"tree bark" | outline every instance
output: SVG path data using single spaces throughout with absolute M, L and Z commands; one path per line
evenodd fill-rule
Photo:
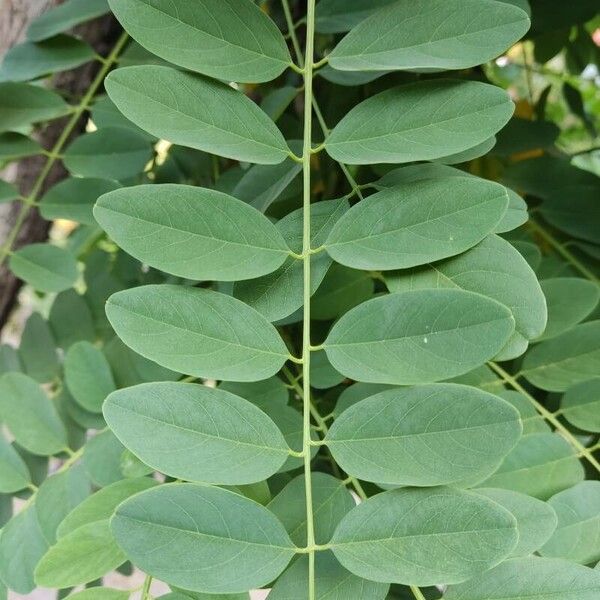
M 24 40 L 28 25 L 36 17 L 59 3 L 63 0 L 0 0 L 0 61 L 9 48 Z M 85 94 L 99 67 L 98 63 L 94 62 L 83 66 L 75 70 L 59 74 L 53 77 L 51 87 L 69 98 L 79 98 Z M 106 55 L 110 49 L 119 29 L 113 17 L 108 16 L 91 22 L 77 28 L 75 33 L 90 44 L 100 55 Z M 25 159 L 17 163 L 13 163 L 0 174 L 3 179 L 14 182 L 25 197 L 29 193 L 47 158 L 40 156 Z M 0 329 L 4 326 L 14 305 L 21 282 L 15 278 L 4 263 L 0 268 Z M 15 241 L 14 249 L 30 243 L 46 240 L 50 224 L 41 218 L 36 209 L 30 211 Z M 13 227 L 21 206 L 18 201 L 10 204 L 0 205 L 0 247 L 4 244 L 6 238 Z M 66 118 L 52 122 L 35 136 L 45 149 L 51 149 L 62 132 Z M 68 175 L 58 160 L 43 185 L 41 194 Z M 84 117 L 74 131 L 74 137 L 84 130 L 87 117 Z

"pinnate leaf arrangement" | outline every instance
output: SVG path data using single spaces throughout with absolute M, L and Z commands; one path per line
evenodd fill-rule
M 586 66 L 600 62 L 591 34 L 598 25 L 595 2 L 559 3 L 519 0 L 268 0 L 68 0 L 31 23 L 26 41 L 9 50 L 0 69 L 0 165 L 39 154 L 47 161 L 27 196 L 0 180 L 0 201 L 21 203 L 17 222 L 0 253 L 36 308 L 24 325 L 19 346 L 0 345 L 0 575 L 3 596 L 49 587 L 79 600 L 124 600 L 140 590 L 143 600 L 166 593 L 165 600 L 249 600 L 262 588 L 270 600 L 598 600 L 600 594 L 600 522 L 600 341 L 598 261 L 600 254 L 600 172 L 594 151 L 564 151 L 596 134 L 590 87 L 580 76 Z M 124 30 L 111 53 L 100 58 L 68 29 L 112 11 Z M 38 80 L 98 59 L 98 74 L 83 98 L 68 101 Z M 32 209 L 48 220 L 73 225 L 53 242 L 16 247 L 20 228 Z M 51 150 L 40 147 L 32 128 L 63 118 L 64 132 Z M 71 175 L 42 195 L 45 179 L 60 160 Z M 111 585 L 113 570 L 126 574 L 145 573 L 141 587 Z M 70 140 L 82 115 L 95 126 Z M 568 66 L 561 74 L 545 64 L 556 57 Z M 570 133 L 558 128 L 567 109 Z

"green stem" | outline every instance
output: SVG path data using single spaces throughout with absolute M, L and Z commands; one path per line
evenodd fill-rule
M 294 24 L 288 0 L 282 0 L 282 5 L 288 30 L 288 34 L 291 40 L 293 46 L 297 61 L 300 67 L 303 68 L 304 64 L 303 56 L 296 32 L 296 25 Z
M 588 279 L 594 283 L 599 284 L 600 282 L 597 276 L 578 260 L 571 252 L 543 227 L 536 221 L 531 219 L 530 219 L 528 223 L 528 227 L 541 237 L 545 241 L 559 254 Z
M 152 576 L 148 575 L 146 575 L 142 589 L 141 596 L 141 600 L 147 600 L 151 597 L 150 594 L 150 589 L 153 578 Z
M 315 572 L 315 540 L 312 491 L 311 456 L 311 413 L 310 390 L 310 361 L 311 349 L 310 333 L 311 313 L 310 309 L 311 271 L 311 168 L 312 131 L 313 71 L 314 51 L 315 0 L 308 0 L 306 43 L 304 63 L 304 124 L 303 147 L 303 301 L 302 369 L 303 377 L 302 391 L 303 407 L 303 437 L 304 471 L 306 501 L 308 564 L 308 600 L 316 600 Z
M 97 91 L 102 84 L 111 67 L 117 60 L 120 53 L 128 39 L 128 35 L 124 32 L 120 37 L 109 55 L 103 62 L 99 71 L 82 100 L 74 109 L 70 118 L 57 141 L 49 153 L 47 160 L 37 178 L 16 219 L 15 223 L 8 236 L 4 245 L 0 250 L 0 266 L 11 251 L 26 218 L 29 212 L 36 201 L 46 179 L 82 115 L 89 107 Z
M 413 595 L 416 600 L 426 600 L 424 596 L 419 588 L 415 586 L 410 586 L 411 591 Z
M 528 399 L 543 418 L 552 424 L 555 428 L 578 452 L 581 456 L 586 458 L 591 465 L 600 473 L 600 465 L 588 448 L 583 445 L 573 435 L 558 419 L 553 413 L 548 410 L 541 404 L 511 375 L 501 367 L 493 362 L 489 362 L 489 366 L 503 381 L 514 389 L 522 394 Z

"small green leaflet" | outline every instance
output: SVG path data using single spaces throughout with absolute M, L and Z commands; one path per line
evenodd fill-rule
M 63 116 L 69 112 L 70 107 L 58 94 L 42 87 L 25 83 L 13 82 L 0 82 L 0 132 L 29 126 L 35 123 L 50 120 Z
M 289 398 L 289 392 L 282 380 L 277 377 L 271 377 L 271 378 L 256 382 L 247 383 L 227 382 L 223 382 L 219 385 L 219 389 L 226 391 L 241 397 L 267 412 L 270 406 L 283 406 L 287 405 Z
M 357 25 L 380 8 L 396 1 L 397 0 L 320 0 L 317 5 L 315 19 L 316 17 L 315 27 L 317 32 L 322 33 L 336 33 L 348 31 Z
M 10 443 L 2 436 L 0 436 L 0 493 L 5 494 L 10 494 L 23 489 L 29 486 L 31 482 L 29 471 L 26 464 L 18 453 Z
M 107 315 L 118 336 L 135 351 L 167 368 L 201 377 L 239 381 L 258 381 L 274 375 L 289 357 L 286 346 L 276 330 L 263 316 L 237 299 L 206 289 L 196 289 L 172 285 L 149 285 L 130 289 L 111 295 L 106 306 Z
M 96 486 L 101 487 L 107 486 L 120 480 L 124 477 L 121 468 L 121 461 L 125 448 L 111 431 L 107 429 L 100 432 L 87 441 L 84 448 L 83 459 L 84 466 L 90 478 Z
M 77 262 L 71 253 L 54 245 L 41 243 L 35 243 L 23 247 L 12 254 L 9 261 L 9 267 L 14 274 L 37 290 L 50 293 L 56 293 L 70 288 L 75 282 L 78 276 Z
M 381 9 L 355 27 L 334 49 L 329 55 L 329 62 L 334 69 L 354 71 L 406 69 L 465 69 L 488 61 L 498 56 L 520 39 L 528 30 L 530 22 L 526 13 L 519 8 L 492 0 L 414 0 L 410 2 L 394 3 Z
M 404 385 L 430 382 L 449 378 L 466 373 L 496 355 L 514 330 L 514 321 L 508 309 L 495 301 L 475 293 L 451 289 L 421 290 L 387 295 L 367 301 L 345 314 L 333 327 L 324 344 L 329 360 L 336 369 L 348 377 L 369 383 L 386 383 Z
M 115 392 L 106 401 L 103 412 L 109 426 L 122 443 L 144 462 L 159 471 L 176 478 L 215 484 L 248 484 L 262 481 L 277 472 L 289 456 L 289 449 L 281 433 L 273 421 L 258 408 L 246 400 L 223 390 L 196 384 L 166 382 L 143 384 Z
M 118 505 L 132 495 L 158 485 L 158 481 L 145 477 L 130 479 L 123 479 L 101 489 L 89 496 L 71 511 L 58 526 L 57 535 L 61 538 L 86 524 L 109 519 Z
M 390 584 L 368 581 L 354 575 L 341 566 L 333 554 L 328 551 L 315 553 L 315 574 L 316 600 L 335 600 L 352 599 L 385 600 Z M 308 556 L 301 556 L 279 577 L 269 594 L 269 600 L 305 600 L 308 577 Z
M 20 358 L 23 365 L 25 373 L 40 383 L 48 383 L 60 374 L 60 365 L 54 337 L 47 321 L 38 313 L 34 311 L 27 320 L 21 336 L 19 351 Z
M 478 293 L 493 299 L 508 307 L 515 320 L 515 331 L 511 339 L 527 341 L 537 337 L 545 330 L 547 312 L 544 295 L 535 274 L 521 255 L 510 243 L 495 235 L 491 235 L 469 251 L 450 259 L 416 269 L 386 275 L 385 279 L 389 289 L 393 292 L 421 289 L 456 288 Z
M 81 406 L 88 411 L 98 413 L 102 412 L 102 405 L 105 399 L 116 387 L 109 364 L 102 351 L 87 341 L 82 341 L 74 344 L 67 351 L 64 364 L 65 382 L 70 393 Z
M 510 490 L 491 488 L 474 489 L 476 493 L 481 494 L 508 510 L 516 518 L 519 535 L 519 540 L 517 545 L 511 553 L 510 557 L 528 556 L 541 547 L 553 534 L 557 525 L 557 516 L 551 505 L 530 496 Z
M 108 76 L 105 83 L 109 96 L 123 114 L 141 128 L 156 136 L 177 144 L 202 150 L 232 159 L 263 164 L 278 164 L 288 157 L 289 149 L 280 131 L 270 118 L 245 95 L 229 86 L 200 76 L 161 66 L 138 66 L 117 69 Z
M 581 566 L 564 560 L 533 557 L 510 559 L 490 571 L 478 574 L 472 580 L 461 585 L 450 586 L 444 595 L 444 600 L 548 600 L 556 598 L 562 600 L 597 600 L 600 590 L 600 571 Z
M 0 67 L 0 81 L 27 81 L 58 72 L 73 69 L 87 62 L 94 60 L 95 56 L 93 49 L 84 42 L 74 37 L 63 35 L 58 36 L 36 43 L 28 41 L 17 45 L 8 50 Z
M 561 402 L 561 413 L 568 422 L 584 431 L 588 431 L 600 433 L 600 378 L 595 378 L 580 383 L 568 389 L 564 395 Z
M 600 481 L 584 481 L 573 487 L 563 491 L 550 498 L 548 503 L 556 512 L 558 516 L 558 526 L 552 537 L 539 551 L 542 556 L 557 558 L 564 558 L 582 564 L 592 564 L 600 560 Z
M 77 464 L 52 475 L 43 481 L 36 493 L 35 503 L 38 520 L 45 539 L 51 544 L 56 544 L 57 528 L 66 515 L 88 497 L 90 493 L 90 482 L 82 464 Z
M 46 11 L 36 18 L 31 22 L 27 31 L 27 39 L 34 41 L 38 41 L 52 36 L 67 30 L 79 24 L 100 16 L 109 12 L 109 9 L 107 0 L 66 0 L 65 2 Z
M 117 180 L 127 179 L 141 173 L 152 157 L 152 149 L 146 136 L 131 129 L 112 127 L 98 130 L 78 137 L 67 149 L 64 156 L 64 163 L 71 174 L 83 177 L 100 178 L 108 175 Z
M 253 501 L 227 490 L 193 484 L 170 484 L 161 486 L 136 495 L 120 505 L 111 521 L 112 532 L 130 560 L 141 569 L 167 583 L 195 591 L 220 594 L 245 591 L 265 585 L 277 577 L 290 561 L 294 553 L 294 546 L 279 520 L 267 509 Z
M 0 133 L 0 162 L 11 161 L 17 160 L 22 158 L 41 154 L 44 151 L 37 141 L 33 140 L 22 134 L 13 132 Z
M 312 475 L 312 498 L 315 538 L 317 544 L 326 544 L 331 538 L 340 520 L 355 506 L 355 502 L 344 483 L 338 479 L 328 474 L 315 471 Z M 298 475 L 283 488 L 268 505 L 269 510 L 281 521 L 294 543 L 301 548 L 306 542 L 306 501 L 304 475 Z
M 0 180 L 0 203 L 9 202 L 19 197 L 19 192 L 16 187 L 12 184 L 2 180 Z
M 272 223 L 259 211 L 238 199 L 214 190 L 174 184 L 138 186 L 116 190 L 101 197 L 93 210 L 97 221 L 120 247 L 141 261 L 166 272 L 190 279 L 232 281 L 257 277 L 276 270 L 289 257 L 289 250 L 283 238 Z
M 42 198 L 40 206 L 40 213 L 46 220 L 65 219 L 71 220 L 88 225 L 96 225 L 92 211 L 94 203 L 102 195 L 119 188 L 120 184 L 115 181 L 106 179 L 77 177 L 64 180 L 52 187 Z
M 520 392 L 502 389 L 502 391 L 497 391 L 497 395 L 504 399 L 514 406 L 519 411 L 523 427 L 523 434 L 547 432 L 551 431 L 550 427 L 543 417 L 536 409 L 530 400 Z M 502 380 L 496 379 L 496 382 L 503 383 Z
M 66 588 L 93 581 L 115 569 L 125 561 L 126 557 L 117 545 L 112 535 L 108 519 L 85 524 L 57 541 L 55 545 L 50 547 L 46 554 L 42 557 L 35 570 L 35 583 L 41 587 Z
M 0 534 L 0 575 L 6 586 L 16 593 L 26 595 L 30 593 L 35 587 L 33 576 L 35 567 L 48 548 L 48 543 L 45 539 L 38 520 L 35 504 L 32 502 L 15 515 L 3 528 Z
M 428 489 L 411 488 L 387 491 L 372 497 L 357 506 L 341 521 L 331 541 L 332 550 L 342 565 L 355 574 L 373 581 L 400 583 L 420 586 L 462 582 L 500 563 L 516 546 L 518 538 L 516 521 L 512 514 L 492 501 L 476 494 L 449 488 L 436 488 Z
M 518 412 L 506 402 L 491 394 L 471 387 L 453 384 L 433 384 L 407 388 L 400 388 L 384 391 L 361 401 L 348 408 L 335 420 L 325 440 L 335 459 L 345 472 L 362 480 L 386 484 L 428 486 L 456 483 L 475 477 L 485 477 L 496 470 L 504 457 L 518 441 L 522 428 Z
M 64 450 L 67 444 L 65 428 L 58 414 L 54 405 L 37 383 L 29 377 L 20 373 L 8 373 L 0 377 L 0 418 L 11 432 L 17 442 L 24 448 L 33 454 L 45 456 L 55 454 Z
M 508 204 L 508 196 L 503 186 L 474 177 L 449 177 L 441 179 L 404 184 L 377 193 L 357 204 L 342 216 L 334 226 L 325 243 L 326 251 L 338 262 L 357 269 L 387 270 L 413 267 L 461 253 L 478 243 L 488 234 L 492 232 L 506 211 Z
M 584 478 L 584 470 L 572 446 L 562 436 L 552 433 L 533 433 L 522 437 L 515 447 L 505 458 L 499 469 L 490 477 L 481 483 L 481 487 L 493 487 L 517 491 L 543 500 L 547 499 L 558 492 L 577 484 Z
M 311 318 L 318 320 L 327 320 L 336 318 L 357 305 L 371 298 L 374 290 L 374 281 L 369 275 L 363 271 L 352 269 L 334 262 L 331 266 L 321 284 L 312 298 L 311 307 Z
M 303 262 L 294 257 L 288 257 L 285 263 L 274 272 L 258 279 L 239 283 L 234 286 L 233 295 L 254 308 L 272 322 L 288 317 L 303 305 Z M 322 246 L 333 225 L 348 209 L 348 201 L 341 199 L 318 202 L 311 207 L 311 246 L 314 248 Z M 298 254 L 302 253 L 303 209 L 297 209 L 278 221 L 275 226 L 291 249 Z M 311 292 L 315 292 L 323 280 L 332 262 L 330 257 L 325 253 L 318 253 L 311 256 Z
M 251 0 L 180 0 L 176 3 L 159 0 L 109 0 L 110 7 L 126 31 L 139 43 L 148 50 L 166 60 L 187 69 L 224 80 L 255 83 L 269 81 L 280 75 L 292 62 L 284 39 L 278 28 L 265 13 Z
M 521 373 L 530 383 L 541 389 L 549 391 L 563 391 L 576 384 L 596 376 L 600 371 L 600 321 L 590 321 L 576 326 L 562 334 L 537 345 L 525 356 Z
M 548 323 L 542 335 L 537 338 L 538 341 L 549 339 L 566 332 L 583 320 L 596 308 L 600 299 L 600 288 L 597 284 L 579 277 L 557 277 L 540 281 L 541 287 L 546 298 L 548 310 Z
M 415 83 L 390 89 L 369 98 L 351 110 L 336 126 L 326 141 L 326 150 L 334 160 L 350 164 L 398 163 L 439 158 L 468 149 L 486 140 L 503 126 L 513 113 L 514 105 L 504 91 L 491 85 L 470 81 L 446 80 L 435 80 Z

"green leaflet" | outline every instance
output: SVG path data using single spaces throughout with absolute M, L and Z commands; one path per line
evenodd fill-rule
M 43 150 L 37 141 L 31 139 L 24 135 L 13 132 L 0 133 L 0 162 L 18 160 L 22 158 L 41 154 Z
M 60 366 L 56 348 L 56 343 L 48 324 L 39 313 L 33 312 L 27 320 L 21 336 L 19 355 L 26 374 L 40 383 L 47 383 L 54 379 L 60 372 Z
M 403 385 L 429 382 L 450 378 L 467 372 L 495 356 L 514 330 L 514 322 L 509 310 L 495 301 L 475 293 L 451 289 L 437 290 L 420 290 L 388 295 L 370 300 L 346 313 L 333 327 L 324 344 L 329 360 L 336 369 L 348 377 L 361 381 L 375 383 L 390 383 Z
M 0 132 L 29 126 L 34 123 L 55 119 L 68 113 L 70 109 L 67 103 L 57 94 L 49 90 L 25 83 L 13 82 L 0 82 Z
M 330 540 L 340 520 L 355 506 L 355 502 L 351 495 L 342 481 L 326 473 L 314 472 L 312 476 L 312 498 L 315 534 L 316 543 L 325 544 Z M 299 475 L 287 484 L 271 501 L 268 505 L 269 510 L 281 521 L 294 543 L 301 548 L 306 542 L 306 524 L 307 520 L 306 511 L 305 483 L 303 475 Z
M 450 177 L 443 179 L 400 185 L 377 193 L 357 204 L 338 220 L 325 242 L 326 251 L 338 262 L 354 268 L 384 270 L 413 267 L 461 253 L 475 245 L 494 229 L 507 209 L 508 199 L 505 189 L 500 185 L 473 177 Z
M 529 152 L 544 148 L 552 147 L 560 132 L 559 128 L 553 123 L 548 121 L 524 119 L 517 117 L 513 117 L 506 126 L 498 133 L 498 141 L 493 150 L 493 154 L 506 155 Z
M 65 219 L 76 221 L 88 225 L 96 225 L 92 211 L 94 203 L 102 195 L 119 188 L 120 184 L 113 180 L 94 178 L 82 178 L 78 177 L 67 179 L 53 186 L 44 196 L 41 201 L 40 212 L 46 220 Z
M 68 289 L 74 284 L 78 276 L 77 264 L 73 255 L 67 251 L 51 244 L 35 243 L 23 247 L 12 254 L 9 261 L 9 267 L 14 274 L 37 290 L 50 293 L 55 293 Z
M 536 345 L 525 357 L 521 373 L 527 380 L 538 388 L 550 391 L 564 391 L 571 386 L 596 376 L 600 370 L 600 321 L 593 321 L 578 325 L 560 335 Z
M 95 54 L 92 48 L 77 38 L 65 35 L 58 36 L 36 43 L 29 41 L 24 42 L 13 47 L 6 53 L 0 68 L 0 81 L 27 81 L 58 72 L 75 68 L 94 59 Z
M 26 488 L 31 482 L 29 471 L 24 461 L 11 444 L 2 436 L 0 436 L 0 493 L 5 494 L 9 494 Z
M 339 396 L 334 411 L 336 418 L 344 411 L 358 402 L 378 393 L 384 391 L 393 387 L 393 386 L 382 384 L 359 383 L 354 383 L 343 390 Z
M 104 487 L 123 479 L 123 473 L 121 469 L 121 461 L 125 448 L 110 430 L 106 430 L 97 434 L 85 443 L 83 457 L 83 464 L 90 478 L 97 487 Z
M 577 238 L 597 244 L 600 243 L 600 211 L 597 200 L 599 189 L 598 185 L 584 185 L 563 187 L 547 197 L 541 206 L 540 210 L 546 221 L 560 230 Z
M 557 558 L 564 558 L 582 564 L 591 564 L 600 560 L 600 481 L 584 481 L 569 489 L 563 491 L 553 496 L 547 503 L 556 511 L 558 518 L 558 525 L 555 532 L 549 540 L 539 551 L 542 556 Z
M 289 149 L 280 131 L 261 109 L 240 92 L 226 85 L 195 75 L 160 66 L 140 66 L 117 69 L 106 78 L 106 88 L 111 99 L 125 116 L 146 131 L 171 142 L 239 160 L 264 164 L 278 164 L 288 157 Z
M 453 384 L 433 384 L 409 388 L 401 388 L 384 391 L 361 401 L 348 408 L 335 420 L 325 440 L 335 459 L 345 472 L 362 480 L 386 484 L 428 486 L 451 484 L 478 477 L 482 478 L 494 472 L 520 437 L 522 428 L 518 412 L 506 402 L 488 393 L 471 387 Z
M 540 284 L 547 301 L 548 311 L 548 323 L 542 335 L 538 337 L 538 341 L 552 338 L 569 330 L 587 317 L 596 307 L 600 299 L 600 289 L 598 285 L 590 281 L 577 277 L 557 277 L 542 280 Z
M 263 381 L 246 383 L 230 382 L 223 382 L 219 385 L 219 389 L 226 391 L 241 397 L 254 404 L 266 412 L 268 412 L 269 407 L 276 406 L 283 406 L 287 404 L 289 399 L 289 392 L 282 380 L 277 377 L 272 377 Z
M 275 374 L 289 357 L 288 352 L 276 329 L 256 311 L 238 300 L 217 292 L 171 285 L 148 285 L 116 293 L 109 298 L 106 308 L 108 317 L 119 337 L 136 352 L 168 368 L 196 376 L 237 381 L 257 381 Z
M 8 588 L 19 594 L 28 595 L 35 587 L 33 576 L 35 567 L 48 548 L 48 543 L 45 539 L 38 520 L 35 504 L 31 503 L 25 507 L 11 519 L 3 528 L 0 534 L 0 576 Z
M 341 162 L 352 164 L 395 163 L 435 159 L 468 149 L 486 140 L 506 123 L 514 110 L 514 106 L 504 91 L 489 85 L 476 82 L 449 80 L 436 80 L 416 83 L 390 89 L 369 98 L 351 110 L 336 126 L 326 141 L 326 149 L 332 158 Z
M 116 388 L 113 376 L 108 362 L 101 350 L 85 340 L 72 345 L 66 353 L 64 366 L 65 374 L 65 382 L 72 397 L 85 409 L 90 412 L 101 413 L 104 399 Z
M 19 193 L 17 189 L 14 185 L 4 181 L 0 179 L 0 203 L 9 202 L 19 197 Z
M 311 318 L 319 320 L 329 320 L 340 316 L 355 306 L 371 298 L 373 294 L 374 286 L 373 279 L 365 272 L 353 269 L 335 263 L 331 266 L 312 299 L 311 306 Z
M 107 519 L 86 524 L 58 540 L 56 544 L 50 547 L 38 564 L 35 570 L 35 581 L 37 585 L 43 587 L 64 588 L 71 587 L 96 580 L 125 562 L 125 556 L 116 543 L 112 535 Z
M 385 600 L 390 584 L 368 581 L 354 575 L 341 566 L 333 554 L 328 552 L 318 552 L 315 557 L 315 576 L 316 600 L 342 600 L 362 598 L 372 600 Z M 269 600 L 305 600 L 308 575 L 308 560 L 307 556 L 301 556 L 280 576 L 269 594 Z
M 278 28 L 259 7 L 249 0 L 181 0 L 175 4 L 156 0 L 110 0 L 110 6 L 124 28 L 136 41 L 153 53 L 168 61 L 191 70 L 224 80 L 244 82 L 262 82 L 272 80 L 283 72 L 292 62 L 284 39 Z
M 596 600 L 600 591 L 600 572 L 564 560 L 532 557 L 508 560 L 493 569 L 478 575 L 470 581 L 460 585 L 449 587 L 444 596 L 445 600 L 544 600 L 555 598 L 562 600 Z
M 518 544 L 511 553 L 510 557 L 527 556 L 539 549 L 553 534 L 557 525 L 557 516 L 551 504 L 539 500 L 530 496 L 510 490 L 491 488 L 475 489 L 476 493 L 481 494 L 508 510 L 516 518 L 519 537 Z
M 564 395 L 561 402 L 561 413 L 568 422 L 584 431 L 600 432 L 600 378 L 594 378 L 580 383 L 568 389 Z
M 414 165 L 410 165 L 391 170 L 375 183 L 376 189 L 383 189 L 406 183 L 438 179 L 444 179 L 448 177 L 476 177 L 465 171 L 439 163 L 421 163 Z M 528 220 L 527 203 L 511 189 L 505 188 L 509 198 L 508 208 L 494 230 L 495 233 L 502 233 L 514 229 Z
M 492 501 L 472 493 L 448 488 L 417 489 L 413 488 L 387 491 L 370 498 L 353 509 L 340 523 L 331 542 L 333 552 L 343 566 L 355 574 L 376 581 L 399 583 L 418 586 L 462 582 L 500 563 L 516 546 L 518 538 L 516 520 L 509 512 Z
M 58 537 L 61 538 L 81 527 L 88 524 L 109 519 L 118 505 L 123 501 L 135 494 L 155 486 L 159 483 L 154 480 L 146 477 L 130 479 L 123 479 L 96 491 L 77 506 L 64 518 L 58 527 L 57 532 Z
M 100 129 L 94 132 L 85 134 L 77 138 L 67 149 L 64 156 L 64 163 L 71 174 L 83 177 L 96 178 L 101 178 L 109 174 L 113 179 L 121 180 L 133 177 L 142 172 L 152 157 L 152 149 L 146 136 L 131 129 L 113 127 Z
M 139 260 L 163 271 L 191 279 L 230 281 L 253 278 L 274 271 L 289 257 L 289 250 L 283 238 L 272 223 L 255 208 L 226 194 L 209 189 L 170 184 L 158 185 L 154 184 L 120 189 L 102 196 L 94 207 L 94 216 L 100 225 L 119 246 Z
M 50 476 L 40 485 L 36 495 L 35 505 L 39 524 L 46 541 L 50 544 L 56 544 L 57 530 L 65 516 L 69 513 L 90 495 L 90 482 L 82 465 L 78 464 L 67 469 Z
M 255 309 L 273 322 L 287 317 L 303 306 L 303 262 L 293 257 L 288 257 L 284 264 L 274 272 L 258 279 L 239 283 L 234 286 L 233 295 Z M 348 200 L 338 199 L 316 203 L 311 210 L 311 247 L 316 248 L 322 246 L 327 236 L 336 222 L 348 209 Z M 303 210 L 299 209 L 288 214 L 275 225 L 291 250 L 298 254 L 302 253 L 302 238 Z M 311 257 L 311 292 L 315 292 L 323 280 L 332 262 L 330 257 L 325 253 L 317 253 Z
M 496 137 L 491 135 L 491 137 L 476 145 L 470 148 L 435 159 L 440 163 L 448 165 L 454 165 L 468 162 L 485 155 L 496 145 Z
M 55 454 L 64 450 L 67 444 L 65 429 L 52 402 L 45 393 L 33 379 L 21 373 L 8 373 L 0 377 L 0 417 L 18 443 L 33 454 L 44 456 Z
M 496 300 L 510 309 L 515 321 L 515 331 L 510 341 L 514 340 L 527 342 L 539 336 L 544 330 L 547 312 L 545 298 L 535 274 L 525 260 L 511 244 L 498 236 L 491 235 L 469 251 L 450 259 L 416 269 L 386 275 L 386 282 L 390 291 L 397 292 L 420 289 L 456 288 L 478 293 Z M 513 357 L 503 355 L 503 359 Z
M 541 414 L 537 412 L 536 408 L 529 399 L 521 393 L 515 391 L 502 389 L 502 391 L 497 391 L 497 395 L 504 399 L 515 407 L 519 411 L 523 427 L 523 434 L 547 432 L 551 431 L 550 427 Z M 496 382 L 502 381 L 496 379 Z
M 268 416 L 250 402 L 223 390 L 196 384 L 167 382 L 143 384 L 115 392 L 106 400 L 103 411 L 106 421 L 121 442 L 145 463 L 172 477 L 215 484 L 247 484 L 261 481 L 277 472 L 288 458 L 289 450 L 281 432 Z
M 347 31 L 351 29 L 380 8 L 393 2 L 396 0 L 321 0 L 317 3 L 315 28 L 318 33 L 335 33 Z
M 96 335 L 92 313 L 85 299 L 72 288 L 57 295 L 51 307 L 49 318 L 49 324 L 56 341 L 56 345 L 66 350 L 74 343 L 80 341 L 87 341 L 92 342 L 96 340 Z
M 43 13 L 32 21 L 29 26 L 27 32 L 27 37 L 29 40 L 36 41 L 42 40 L 67 30 L 79 24 L 109 12 L 109 9 L 107 0 L 66 0 L 65 2 Z
M 293 556 L 294 548 L 288 535 L 276 517 L 265 508 L 253 501 L 226 490 L 192 484 L 169 484 L 138 494 L 120 505 L 111 521 L 111 526 L 119 544 L 133 563 L 146 572 L 170 584 L 195 591 L 220 594 L 245 591 L 268 583 L 280 574 Z
M 481 487 L 493 487 L 517 491 L 544 500 L 559 492 L 576 484 L 584 478 L 584 470 L 571 445 L 561 436 L 551 433 L 533 433 L 522 437 L 515 447 L 505 458 L 499 469 L 490 477 L 481 483 Z
M 328 57 L 332 68 L 343 70 L 439 69 L 462 69 L 486 62 L 501 54 L 524 35 L 530 24 L 527 14 L 519 8 L 490 0 L 423 0 L 407 3 L 395 3 L 381 9 L 354 28 L 334 49 Z

